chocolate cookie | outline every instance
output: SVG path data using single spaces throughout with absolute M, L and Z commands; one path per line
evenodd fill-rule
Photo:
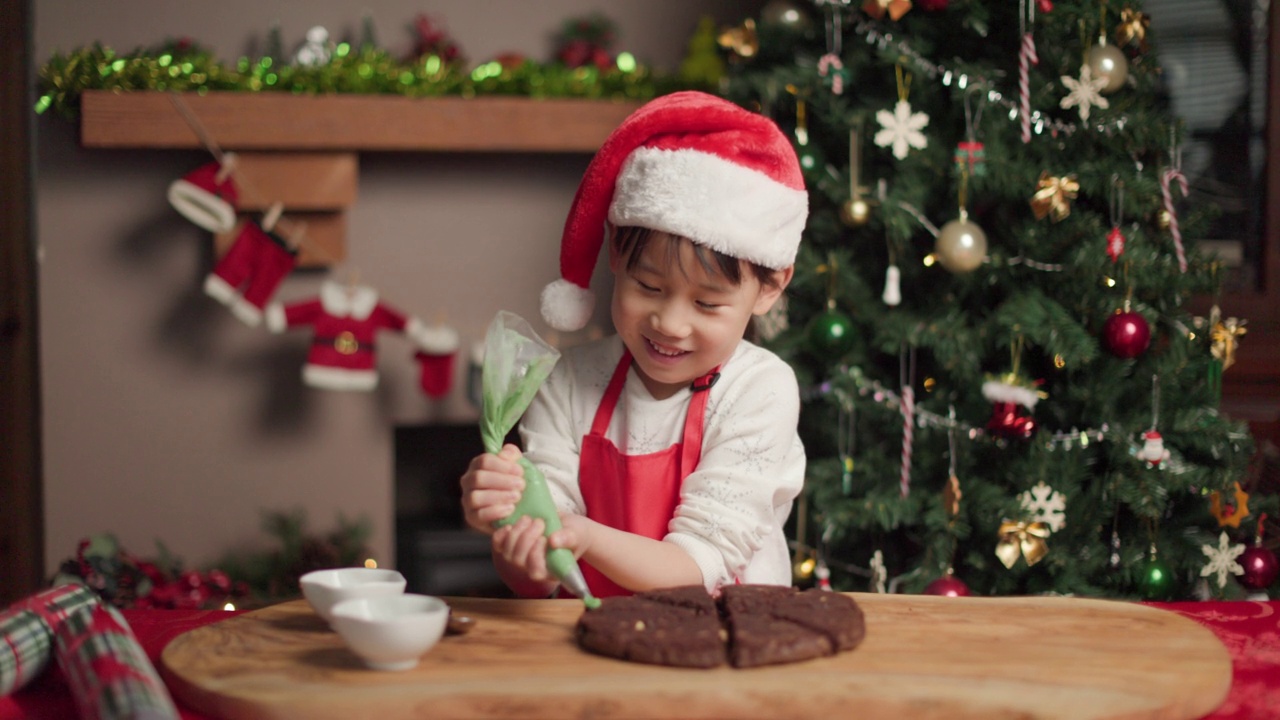
M 864 617 L 854 601 L 846 595 L 818 590 L 799 591 L 792 587 L 759 585 L 737 585 L 726 587 L 715 601 L 701 586 L 685 586 L 638 594 L 630 598 L 607 598 L 600 609 L 584 612 L 575 630 L 581 647 L 597 653 L 631 661 L 685 667 L 715 667 L 727 659 L 733 666 L 742 668 L 799 661 L 854 649 L 865 636 Z
M 576 636 L 581 647 L 596 653 L 635 662 L 683 667 L 710 668 L 725 662 L 725 651 L 721 625 L 713 603 L 703 590 L 707 607 L 680 604 L 681 596 L 660 596 L 656 599 L 652 594 L 605 599 L 599 609 L 585 611 L 576 627 Z

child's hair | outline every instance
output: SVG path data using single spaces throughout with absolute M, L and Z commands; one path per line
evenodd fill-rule
M 725 254 L 677 235 L 666 234 L 667 244 L 665 249 L 668 259 L 674 258 L 675 264 L 684 272 L 678 250 L 681 243 L 690 243 L 701 266 L 709 274 L 723 277 L 736 286 L 743 281 L 743 266 L 747 267 L 762 286 L 777 287 L 775 271 L 762 265 Z M 611 242 L 617 256 L 623 259 L 626 270 L 633 270 L 643 252 L 658 232 L 648 228 L 636 226 L 613 227 Z

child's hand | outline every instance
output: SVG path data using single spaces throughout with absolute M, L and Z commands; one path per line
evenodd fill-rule
M 515 445 L 506 444 L 498 454 L 484 453 L 474 458 L 461 479 L 462 503 L 466 522 L 470 527 L 490 534 L 494 533 L 493 523 L 506 517 L 513 512 L 524 488 L 523 470 L 517 462 L 522 453 Z
M 520 571 L 527 579 L 536 583 L 542 583 L 555 580 L 548 571 L 546 563 L 547 540 L 544 536 L 546 529 L 543 520 L 525 515 L 518 519 L 514 524 L 502 527 L 495 531 L 492 540 L 493 552 L 511 567 Z
M 591 537 L 590 528 L 594 521 L 580 515 L 561 513 L 560 518 L 562 527 L 547 538 L 550 548 L 566 548 L 573 552 L 575 559 L 580 559 L 591 547 Z

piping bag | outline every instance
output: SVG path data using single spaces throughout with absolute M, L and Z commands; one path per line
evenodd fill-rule
M 482 370 L 482 412 L 480 427 L 484 449 L 493 455 L 499 452 L 507 435 L 519 420 L 560 357 L 559 351 L 542 340 L 522 317 L 507 311 L 499 311 L 487 329 Z M 560 529 L 561 523 L 544 476 L 538 468 L 522 456 L 518 461 L 522 468 L 525 487 L 521 498 L 509 516 L 494 523 L 498 527 L 509 525 L 526 516 L 544 520 L 546 537 Z M 564 548 L 548 548 L 546 557 L 547 567 L 568 591 L 582 599 L 588 609 L 598 608 L 601 603 L 591 593 L 572 552 Z

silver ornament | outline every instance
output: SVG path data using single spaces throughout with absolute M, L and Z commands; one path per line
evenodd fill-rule
M 1116 46 L 1101 42 L 1089 49 L 1086 55 L 1086 63 L 1090 68 L 1093 78 L 1106 78 L 1106 84 L 1099 90 L 1105 94 L 1110 94 L 1124 86 L 1128 76 L 1128 61 L 1123 51 Z
M 959 218 L 946 223 L 939 231 L 935 246 L 935 255 L 940 264 L 949 271 L 955 273 L 965 273 L 970 272 L 981 266 L 985 258 L 988 246 L 985 232 L 976 224 L 968 220 L 967 215 L 962 212 Z

